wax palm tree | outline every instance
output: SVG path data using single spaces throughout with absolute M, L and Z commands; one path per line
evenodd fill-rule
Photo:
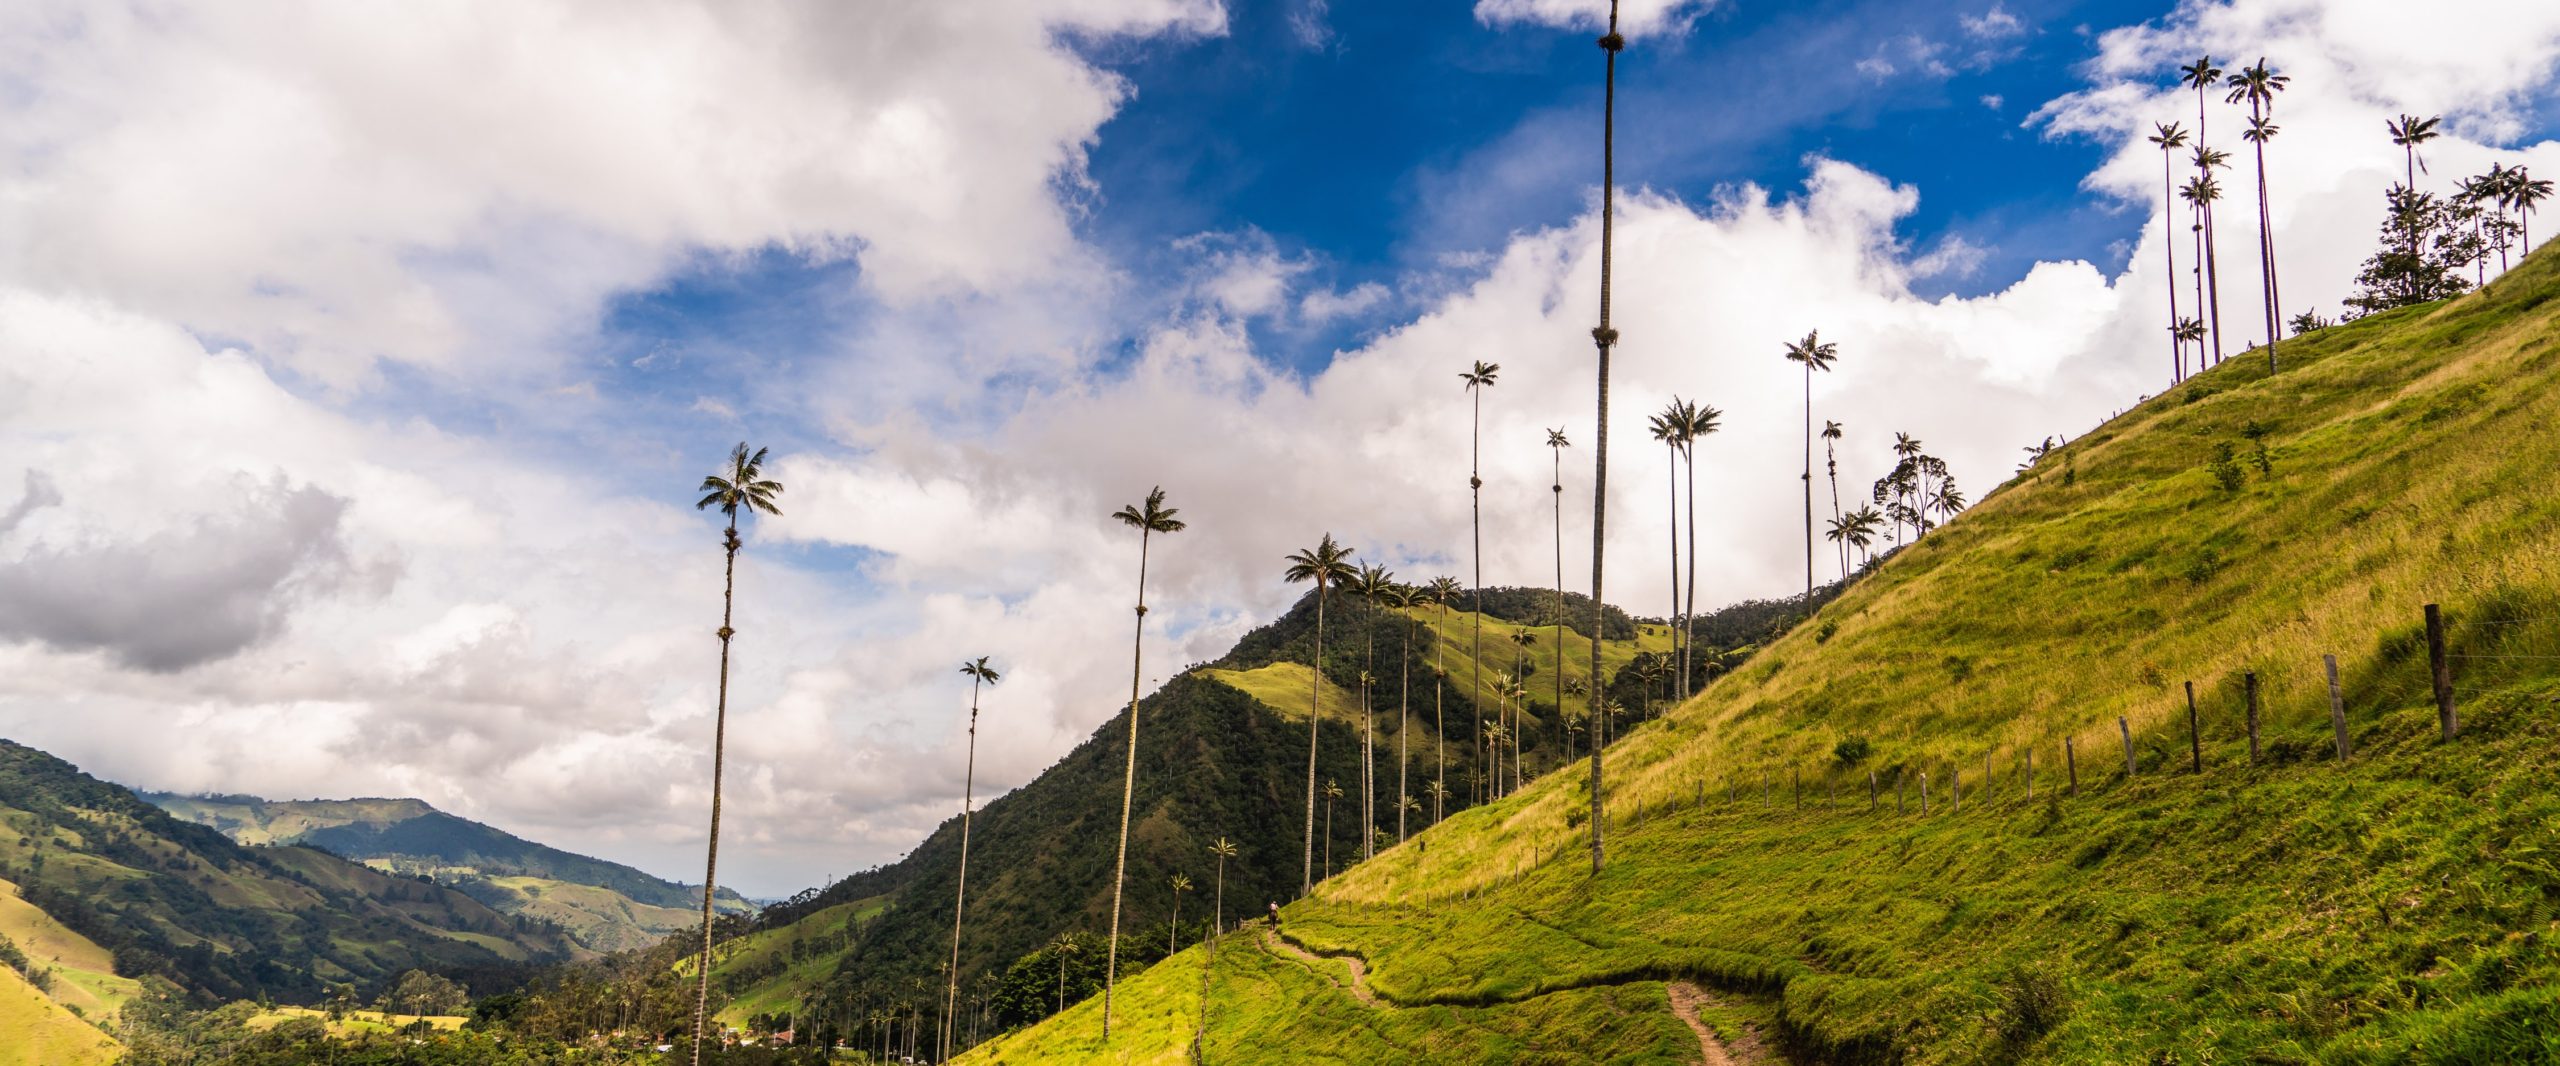
M 1309 714 L 1309 749 L 1307 778 L 1306 849 L 1302 866 L 1302 894 L 1312 890 L 1313 880 L 1316 782 L 1315 777 L 1321 692 L 1323 681 L 1323 641 L 1326 606 L 1330 587 L 1348 583 L 1355 575 L 1349 560 L 1353 551 L 1338 544 L 1327 532 L 1316 547 L 1286 556 L 1285 580 L 1292 583 L 1311 581 L 1316 585 L 1318 611 Z
M 1687 516 L 1689 557 L 1685 608 L 1682 613 L 1683 632 L 1679 644 L 1679 692 L 1684 700 L 1689 692 L 1691 658 L 1694 654 L 1697 565 L 1698 561 L 1694 450 L 1697 441 L 1720 430 L 1722 412 L 1713 406 L 1683 402 L 1680 413 L 1681 455 L 1687 477 Z
M 2207 332 L 2202 321 L 2194 318 L 2181 320 L 2176 329 L 2176 335 L 2181 341 L 2196 346 L 2199 353 L 2199 362 L 2201 363 L 2202 345 Z
M 1058 1012 L 1063 1013 L 1067 961 L 1069 956 L 1080 953 L 1082 949 L 1080 943 L 1069 933 L 1062 932 L 1053 939 L 1050 945 L 1051 951 L 1059 960 Z
M 1606 57 L 1604 92 L 1603 181 L 1598 323 L 1592 333 L 1597 351 L 1597 403 L 1594 502 L 1591 655 L 1590 677 L 1599 678 L 1605 617 L 1604 565 L 1605 555 L 1606 469 L 1608 441 L 1609 373 L 1612 351 L 1620 336 L 1611 325 L 1610 291 L 1614 209 L 1614 77 L 1616 61 L 1626 42 L 1618 30 L 1618 1 L 1611 0 L 1608 31 L 1598 42 Z M 1590 801 L 1589 828 L 1593 876 L 1598 876 L 1604 864 L 1605 799 L 1601 748 L 1594 744 L 1588 786 Z M 1601 687 L 1594 685 L 1596 701 Z
M 2218 239 L 2214 205 L 2221 197 L 2221 187 L 2211 171 L 2228 166 L 2228 153 L 2199 144 L 2193 154 L 2199 174 L 2194 199 L 2201 213 L 2204 276 L 2206 285 L 2204 308 L 2209 326 L 2214 363 L 2218 364 L 2224 357 L 2219 328 Z
M 1892 449 L 1898 460 L 1898 465 L 1917 469 L 1916 460 L 1924 454 L 1924 446 L 1921 441 L 1904 432 L 1898 432 Z M 1897 485 L 1896 544 L 1901 543 L 1901 530 L 1906 513 L 1916 513 L 1909 500 L 1917 492 L 1917 486 L 1906 479 Z M 1914 539 L 1920 536 L 1915 524 Z
M 2413 193 L 2416 189 L 2415 174 L 2425 169 L 2418 147 L 2440 135 L 2441 116 L 2422 118 L 2402 113 L 2397 119 L 2386 120 L 2386 128 L 2393 144 L 2404 148 L 2404 161 L 2406 185 Z
M 1186 529 L 1186 523 L 1177 518 L 1179 509 L 1164 507 L 1166 496 L 1161 487 L 1153 487 L 1141 505 L 1125 506 L 1110 517 L 1141 532 L 1141 561 L 1133 637 L 1132 695 L 1128 714 L 1129 724 L 1119 838 L 1115 867 L 1113 906 L 1107 955 L 1102 1034 L 1107 1042 L 1113 1013 L 1113 993 L 1116 982 L 1116 951 L 1119 941 L 1120 919 L 1138 742 L 1139 696 L 1142 672 L 1143 622 L 1147 612 L 1145 600 L 1146 572 L 1151 535 L 1161 532 L 1169 535 Z
M 2522 225 L 2521 254 L 2530 255 L 2532 250 L 2530 235 L 2530 216 L 2537 211 L 2540 203 L 2550 199 L 2554 193 L 2554 183 L 2548 179 L 2532 179 L 2523 166 L 2511 170 L 2509 199 L 2516 208 Z
M 1172 914 L 1168 937 L 1168 958 L 1177 950 L 1179 922 L 1179 907 L 1182 894 L 1193 890 L 1193 883 L 1185 874 L 1177 873 L 1170 878 L 1169 885 L 1173 894 Z
M 1829 371 L 1838 353 L 1836 344 L 1819 341 L 1818 332 L 1809 332 L 1802 341 L 1786 344 L 1786 359 L 1802 364 L 1804 368 L 1805 436 L 1805 464 L 1802 476 L 1805 502 L 1806 588 L 1809 596 L 1814 586 L 1813 569 L 1814 536 L 1812 499 L 1810 485 L 1810 457 L 1813 437 L 1810 407 L 1810 379 L 1814 371 Z
M 1849 527 L 1845 535 L 1850 545 L 1859 551 L 1862 566 L 1868 555 L 1868 551 L 1881 529 L 1883 517 L 1870 503 L 1848 514 Z
M 1827 476 L 1830 484 L 1834 513 L 1833 521 L 1835 526 L 1842 516 L 1838 486 L 1836 444 L 1844 438 L 1844 428 L 1836 421 L 1826 420 L 1821 436 L 1825 443 Z M 1844 579 L 1848 572 L 1848 558 L 1844 547 L 1841 553 L 1841 571 Z
M 964 662 L 959 671 L 971 679 L 972 693 L 968 731 L 968 752 L 964 772 L 963 830 L 955 898 L 955 914 L 950 961 L 946 968 L 947 980 L 944 1020 L 940 1037 L 940 1058 L 950 1057 L 954 1037 L 952 1019 L 956 1016 L 959 945 L 965 910 L 965 892 L 973 800 L 974 758 L 974 739 L 979 710 L 979 695 L 982 688 L 1000 681 L 1000 674 L 989 666 L 989 657 L 982 656 L 973 661 Z
M 1328 880 L 1332 872 L 1330 860 L 1330 845 L 1332 837 L 1330 826 L 1334 803 L 1345 794 L 1332 779 L 1326 779 L 1322 789 L 1325 802 L 1323 828 L 1325 838 L 1323 852 L 1325 875 Z
M 1559 668 L 1556 672 L 1557 704 L 1560 711 L 1563 706 L 1563 652 L 1565 644 L 1564 567 L 1561 519 L 1562 500 L 1561 452 L 1570 445 L 1562 428 L 1547 429 L 1546 445 L 1550 447 L 1553 461 L 1553 480 L 1551 491 L 1554 506 L 1555 576 L 1554 616 L 1553 624 L 1559 656 Z
M 2177 332 L 2177 325 L 2180 321 L 2174 277 L 2175 268 L 2174 243 L 2168 232 L 2168 214 L 2175 195 L 2173 180 L 2173 153 L 2188 144 L 2188 134 L 2176 123 L 2155 124 L 2155 133 L 2146 139 L 2163 151 L 2164 175 L 2164 249 L 2166 253 L 2169 302 L 2172 325 L 2170 329 L 2173 339 L 2173 383 L 2184 378 L 2184 347 Z
M 1482 684 L 1482 612 L 1481 489 L 1483 483 L 1480 474 L 1481 403 L 1482 393 L 1497 384 L 1499 365 L 1478 360 L 1461 377 L 1472 404 L 1471 427 L 1470 470 L 1472 549 L 1473 628 L 1472 653 L 1477 661 L 1470 689 L 1471 700 L 1480 691 Z
M 1433 820 L 1435 824 L 1445 817 L 1445 798 L 1449 793 L 1445 786 L 1446 754 L 1446 738 L 1443 690 L 1445 683 L 1445 639 L 1435 632 L 1433 640 L 1435 663 L 1433 669 L 1435 725 L 1435 777 L 1432 792 L 1435 802 Z M 1455 577 L 1442 576 L 1433 578 L 1425 590 L 1426 597 L 1440 609 L 1442 630 L 1446 628 L 1449 606 L 1461 592 Z
M 2272 374 L 2277 367 L 2277 348 L 2282 321 L 2265 166 L 2265 144 L 2279 132 L 2272 120 L 2273 97 L 2287 87 L 2290 77 L 2272 72 L 2263 59 L 2228 78 L 2226 103 L 2249 103 L 2250 122 L 2242 137 L 2254 147 L 2258 200 L 2258 221 L 2262 266 L 2264 307 L 2269 349 L 2269 369 Z
M 2210 179 L 2210 166 L 2205 157 L 2207 128 L 2206 93 L 2218 85 L 2226 72 L 2207 54 L 2193 64 L 2179 67 L 2180 84 L 2196 92 L 2198 111 L 2198 124 L 2195 141 L 2197 152 L 2194 165 L 2199 177 Z M 2221 356 L 2218 318 L 2218 277 L 2214 272 L 2209 251 L 2212 241 L 2209 213 L 2199 212 L 2199 232 L 2206 251 L 2198 256 L 2203 282 L 2213 287 L 2210 302 L 2200 294 L 2198 310 L 2211 324 L 2212 349 L 2216 363 Z M 2202 363 L 2202 350 L 2198 360 Z
M 1223 934 L 1223 864 L 1238 855 L 1238 848 L 1233 842 L 1222 836 L 1207 847 L 1217 861 L 1217 869 L 1213 908 L 1213 933 Z
M 1648 418 L 1650 436 L 1667 448 L 1666 483 L 1668 496 L 1667 519 L 1669 554 L 1670 608 L 1667 616 L 1676 649 L 1682 606 L 1681 594 L 1679 478 L 1682 441 L 1682 401 L 1675 395 L 1662 411 Z
M 775 500 L 785 487 L 762 476 L 767 449 L 753 449 L 743 442 L 735 446 L 721 472 L 706 476 L 696 490 L 705 494 L 697 501 L 697 511 L 716 507 L 728 519 L 722 542 L 725 556 L 722 624 L 716 635 L 720 642 L 720 662 L 715 714 L 714 770 L 711 793 L 711 813 L 706 854 L 706 874 L 702 894 L 702 947 L 697 963 L 697 995 L 693 1023 L 693 1063 L 699 1066 L 707 1019 L 707 1001 L 713 937 L 713 909 L 717 886 L 716 871 L 725 753 L 726 694 L 731 646 L 734 637 L 733 618 L 735 561 L 742 546 L 738 522 L 740 511 L 780 516 Z
M 1376 679 L 1373 674 L 1375 624 L 1363 623 L 1364 647 L 1363 668 L 1359 676 L 1363 722 L 1363 749 L 1361 779 L 1363 821 L 1366 826 L 1375 827 L 1374 746 L 1374 717 L 1372 711 L 1372 694 Z M 1381 566 L 1367 565 L 1359 568 L 1344 590 L 1377 609 L 1385 607 L 1395 585 L 1392 574 Z M 1372 854 L 1367 843 L 1368 834 L 1364 832 L 1364 860 Z

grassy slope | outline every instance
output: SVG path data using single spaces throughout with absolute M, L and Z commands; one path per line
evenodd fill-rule
M 1696 1038 L 1668 1012 L 1663 985 L 1653 982 L 1565 992 L 1499 1008 L 1444 1006 L 1379 1011 L 1362 1005 L 1343 989 L 1348 973 L 1338 962 L 1309 962 L 1266 949 L 1257 927 L 1224 938 L 1208 990 L 1212 1013 L 1202 1057 L 1213 1062 L 1282 1061 L 1311 1064 L 1360 1064 L 1423 1061 L 1538 1063 L 1680 1062 L 1696 1054 Z M 1114 1039 L 1107 1050 L 1098 1040 L 1100 997 L 1074 1004 L 1054 1021 L 996 1038 L 953 1061 L 967 1063 L 1032 1063 L 1074 1061 L 1159 1064 L 1190 1063 L 1187 1048 L 1199 1027 L 1205 947 L 1195 946 L 1124 981 L 1114 1013 Z M 1300 1044 L 1268 1043 L 1268 1033 L 1321 1032 L 1324 1038 Z
M 757 1015 L 794 1010 L 802 992 L 820 985 L 841 961 L 843 951 L 811 954 L 795 962 L 787 960 L 795 942 L 839 935 L 850 922 L 870 919 L 889 905 L 888 897 L 876 897 L 824 908 L 786 926 L 761 930 L 722 943 L 715 949 L 714 976 L 746 970 L 779 959 L 787 961 L 784 969 L 731 991 L 726 1006 L 719 1011 L 718 1019 L 740 1027 Z M 693 973 L 690 956 L 677 964 L 679 972 Z
M 121 1058 L 122 1048 L 113 1040 L 30 985 L 15 970 L 0 965 L 0 1066 L 101 1066 Z
M 687 927 L 698 929 L 698 911 L 643 904 L 610 889 L 550 879 L 521 876 L 486 877 L 485 884 L 499 896 L 493 905 L 502 912 L 556 923 L 585 949 L 600 953 L 643 948 Z
M 290 1019 L 306 1017 L 322 1019 L 331 1034 L 341 1036 L 392 1032 L 425 1019 L 434 1030 L 457 1031 L 469 1019 L 458 1015 L 389 1015 L 373 1010 L 351 1010 L 335 1022 L 328 1021 L 324 1009 L 286 1006 L 263 1012 L 248 1018 L 245 1024 L 248 1028 L 263 1031 Z
M 2560 258 L 2545 252 L 2479 297 L 2367 319 L 2288 344 L 2281 376 L 2247 354 L 2098 429 L 1882 570 L 1687 706 L 1611 747 L 1612 862 L 1590 876 L 1582 773 L 1557 774 L 1334 880 L 1290 914 L 1294 934 L 1369 958 L 1376 992 L 1399 1002 L 1499 1002 L 1562 986 L 1685 975 L 1768 997 L 1797 1047 L 1827 1058 L 1923 1061 L 2560 1061 L 2560 956 L 2549 947 L 2560 905 L 2560 801 L 2543 774 L 2560 734 L 2560 543 Z M 2450 617 L 2469 731 L 2450 748 L 2433 742 L 2417 608 L 2432 600 Z M 1358 1023 L 1239 1015 L 1231 1039 L 1255 1054 L 1329 1054 L 1362 1041 Z M 2274 473 L 2225 492 L 2206 465 L 2252 419 L 2271 426 Z M 2343 768 L 2329 759 L 2322 653 L 2339 655 L 2358 752 Z M 2240 670 L 2265 679 L 2268 759 L 2250 768 L 2235 706 Z M 2187 774 L 2181 681 L 2195 679 L 2204 711 L 2204 775 Z M 1827 777 L 1832 745 L 1850 736 L 1874 743 L 1866 765 Z M 1815 797 L 1842 786 L 1841 808 L 1795 810 L 1786 777 L 1801 771 Z M 1775 801 L 1724 801 L 1719 785 L 1773 779 Z M 2140 773 L 2124 779 L 2116 716 L 2133 726 Z M 2077 747 L 2082 793 L 2063 797 L 2063 739 Z M 1865 770 L 1886 783 L 1881 814 L 1865 812 Z M 2027 800 L 2017 773 L 2032 751 L 2037 795 Z M 1936 786 L 1931 815 L 1917 812 L 1920 773 Z M 1913 788 L 1910 813 L 1893 814 L 1897 776 Z M 1961 809 L 1948 810 L 1948 773 L 1968 785 Z M 2000 778 L 1983 791 L 1986 754 Z
M 111 953 L 22 899 L 15 884 L 0 878 L 0 932 L 17 945 L 33 964 L 53 970 L 54 985 L 50 993 L 56 1000 L 81 1012 L 85 1018 L 111 1019 L 127 1000 L 140 991 L 139 982 L 115 974 Z

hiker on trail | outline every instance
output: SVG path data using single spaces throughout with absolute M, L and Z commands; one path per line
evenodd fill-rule
M 1276 930 L 1281 924 L 1281 918 L 1279 909 L 1276 902 L 1271 902 L 1268 905 L 1271 923 Z

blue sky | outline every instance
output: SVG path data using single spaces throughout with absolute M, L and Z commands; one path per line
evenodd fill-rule
M 967 0 L 871 5 L 781 0 L 747 20 L 719 0 L 630 5 L 478 0 L 387 10 L 291 0 L 37 0 L 1 7 L 0 165 L 21 194 L 1 203 L 0 332 L 0 515 L 44 478 L 64 489 L 0 528 L 0 572 L 54 575 L 56 559 L 166 554 L 172 580 L 63 600 L 99 615 L 0 623 L 0 730 L 135 785 L 293 796 L 406 793 L 536 838 L 681 876 L 698 861 L 710 711 L 707 626 L 721 574 L 713 525 L 687 492 L 735 440 L 770 446 L 790 490 L 743 560 L 732 741 L 739 881 L 773 894 L 900 853 L 957 807 L 964 740 L 950 660 L 992 653 L 1008 675 L 977 761 L 979 796 L 1022 783 L 1084 737 L 1127 696 L 1128 543 L 1102 516 L 1163 483 L 1193 526 L 1156 555 L 1146 671 L 1211 658 L 1290 598 L 1272 563 L 1327 530 L 1411 576 L 1463 570 L 1471 415 L 1454 373 L 1478 357 L 1506 365 L 1484 412 L 1486 578 L 1544 582 L 1553 554 L 1545 427 L 1572 429 L 1567 482 L 1584 485 L 1601 56 L 1590 29 L 1480 19 L 1478 9 L 1563 10 L 1597 0 Z M 1607 547 L 1612 575 L 1655 573 L 1670 512 L 1640 414 L 1676 394 L 1728 411 L 1700 480 L 1705 600 L 1785 593 L 1801 579 L 1801 385 L 1778 348 L 1817 324 L 1845 353 L 1811 403 L 1851 428 L 1842 469 L 1853 491 L 1906 429 L 1951 463 L 1978 499 L 2040 435 L 2079 431 L 2159 386 L 2165 297 L 2158 159 L 2133 140 L 2152 120 L 2192 118 L 2192 100 L 2168 92 L 2171 58 L 2269 54 L 2296 78 L 2271 185 L 2293 307 L 2335 310 L 2401 162 L 2379 130 L 2392 113 L 2448 114 L 2439 174 L 2524 162 L 2560 174 L 2560 11 L 2545 0 L 2443 0 L 2446 16 L 2413 22 L 2388 1 L 1726 0 L 1635 40 L 1621 63 L 1619 160 L 1620 202 L 1618 412 Z M 134 654 L 211 615 L 247 620 L 180 670 L 136 666 Z M 1658 590 L 1612 578 L 1609 599 L 1655 613 Z M 1744 182 L 1774 199 L 1717 213 L 1720 192 Z M 2056 99 L 2068 137 L 2026 117 Z M 2220 255 L 2252 262 L 2244 225 Z

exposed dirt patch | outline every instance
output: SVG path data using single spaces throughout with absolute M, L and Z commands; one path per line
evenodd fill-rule
M 1696 985 L 1685 982 L 1672 982 L 1667 985 L 1669 999 L 1674 1013 L 1695 1032 L 1699 1039 L 1702 1061 L 1708 1066 L 1759 1066 L 1783 1061 L 1768 1050 L 1755 1028 L 1747 1025 L 1739 1037 L 1729 1042 L 1721 1038 L 1700 1016 L 1701 1007 L 1711 1008 L 1720 1005 L 1715 996 Z

